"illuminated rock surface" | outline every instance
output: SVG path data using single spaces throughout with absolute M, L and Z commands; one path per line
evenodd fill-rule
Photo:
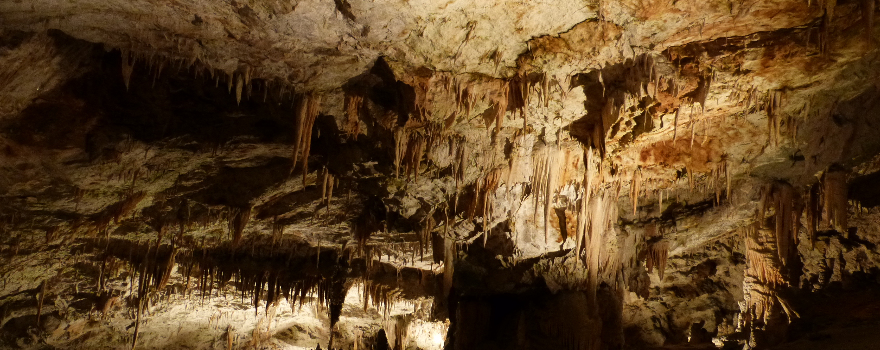
M 0 348 L 227 349 L 388 349 L 645 349 L 649 348 L 874 349 L 880 316 L 880 136 L 880 67 L 874 1 L 625 1 L 113 0 L 9 0 L 0 2 Z

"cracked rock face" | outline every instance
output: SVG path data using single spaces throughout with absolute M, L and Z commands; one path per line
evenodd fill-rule
M 880 196 L 878 54 L 875 1 L 542 1 L 194 0 L 166 1 L 14 0 L 0 3 L 0 345 L 9 348 L 554 349 L 742 348 L 771 349 L 873 348 L 880 304 Z

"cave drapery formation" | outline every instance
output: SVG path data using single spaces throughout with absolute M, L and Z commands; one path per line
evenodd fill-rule
M 393 349 L 870 349 L 878 340 L 880 298 L 880 72 L 875 0 L 616 1 L 132 0 L 0 1 L 0 348 Z

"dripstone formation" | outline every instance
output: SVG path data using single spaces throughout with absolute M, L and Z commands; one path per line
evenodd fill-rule
M 875 349 L 880 342 L 880 126 L 880 37 L 875 0 L 484 1 L 466 0 L 9 0 L 0 2 L 0 348 L 5 349 L 572 349 Z

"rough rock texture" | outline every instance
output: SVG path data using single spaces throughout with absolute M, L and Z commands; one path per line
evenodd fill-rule
M 0 348 L 281 348 L 406 349 L 872 348 L 880 284 L 880 188 L 876 184 L 880 168 L 878 51 L 875 1 L 549 1 L 183 0 L 175 1 L 13 0 L 0 3 Z

